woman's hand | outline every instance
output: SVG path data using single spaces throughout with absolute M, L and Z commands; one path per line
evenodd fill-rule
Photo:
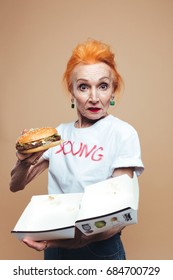
M 25 244 L 29 247 L 38 251 L 42 251 L 46 249 L 48 246 L 47 247 L 48 242 L 46 241 L 35 241 L 28 239 L 24 239 L 23 242 Z
M 16 154 L 18 159 L 14 167 L 11 172 L 10 190 L 13 192 L 20 191 L 18 190 L 23 190 L 27 184 L 40 174 L 47 168 L 48 168 L 49 162 L 42 157 L 41 157 L 44 152 L 43 151 L 35 153 L 26 155 L 18 152 Z
M 48 248 L 64 248 L 68 249 L 79 248 L 83 247 L 90 243 L 107 239 L 120 232 L 124 227 L 125 226 L 118 226 L 111 229 L 101 233 L 95 234 L 88 236 L 84 235 L 77 227 L 75 230 L 75 237 L 71 239 L 60 239 L 56 240 L 40 241 L 35 241 L 25 238 L 27 239 L 23 239 L 23 242 L 29 247 L 38 251 L 40 251 L 44 250 Z
M 37 153 L 25 154 L 21 153 L 17 151 L 16 154 L 17 157 L 21 164 L 22 163 L 30 166 L 31 165 L 35 165 L 38 161 L 42 155 L 45 151 L 44 149 L 44 151 L 36 152 Z
M 45 151 L 46 150 L 30 154 L 24 154 L 18 151 L 16 152 L 17 160 L 17 161 L 11 172 L 11 180 L 9 184 L 10 185 L 10 189 L 12 192 L 16 192 L 20 190 L 23 190 L 27 184 L 40 174 L 47 168 L 49 164 L 48 161 L 43 158 L 42 155 Z M 21 134 L 23 134 L 28 131 L 26 130 L 27 129 L 23 130 Z
M 75 248 L 79 248 L 84 246 L 88 243 L 87 236 L 83 234 L 82 233 L 79 229 L 76 228 L 75 231 L 75 237 L 70 239 L 61 239 L 45 241 L 35 241 L 28 239 L 23 239 L 23 242 L 28 246 L 38 251 L 41 251 L 46 249 L 47 248 L 53 248 L 60 247 L 70 249 Z

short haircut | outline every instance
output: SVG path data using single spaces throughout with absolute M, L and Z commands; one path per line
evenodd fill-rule
M 109 65 L 112 70 L 113 75 L 114 79 L 114 91 L 120 92 L 121 86 L 123 83 L 122 79 L 120 75 L 117 70 L 117 67 L 115 61 L 115 56 L 113 52 L 111 51 L 110 46 L 100 41 L 93 39 L 88 39 L 86 42 L 78 44 L 75 49 L 74 49 L 70 58 L 67 64 L 63 79 L 66 85 L 69 92 L 71 92 L 72 88 L 72 84 L 71 77 L 73 71 L 75 67 L 76 66 L 80 64 L 93 64 L 102 62 L 108 65 Z

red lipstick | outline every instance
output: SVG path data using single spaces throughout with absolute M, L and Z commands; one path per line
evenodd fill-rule
M 96 113 L 100 111 L 100 108 L 94 107 L 90 107 L 87 109 L 91 112 Z

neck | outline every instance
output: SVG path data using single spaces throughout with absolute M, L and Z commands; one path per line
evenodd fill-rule
M 91 126 L 97 122 L 98 121 L 106 117 L 108 114 L 106 114 L 106 115 L 98 119 L 94 120 L 88 119 L 84 117 L 78 119 L 75 123 L 75 127 L 78 128 L 86 128 Z

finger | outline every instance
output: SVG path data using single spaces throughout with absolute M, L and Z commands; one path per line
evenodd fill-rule
M 24 161 L 31 164 L 31 165 L 35 165 L 38 161 L 42 155 L 45 151 L 42 151 L 30 154 L 23 154 L 17 151 L 16 154 L 17 158 L 21 161 L 22 161 L 26 160 Z
M 22 130 L 20 134 L 22 135 L 28 131 L 29 130 L 25 128 L 25 129 Z
M 16 151 L 16 155 L 18 159 L 22 161 L 23 160 L 28 158 L 32 155 L 28 154 L 26 155 L 21 153 L 18 151 Z
M 46 249 L 47 247 L 47 241 L 39 241 L 39 242 L 31 240 L 25 239 L 23 241 L 24 245 L 25 244 L 29 247 L 38 251 L 41 251 Z

